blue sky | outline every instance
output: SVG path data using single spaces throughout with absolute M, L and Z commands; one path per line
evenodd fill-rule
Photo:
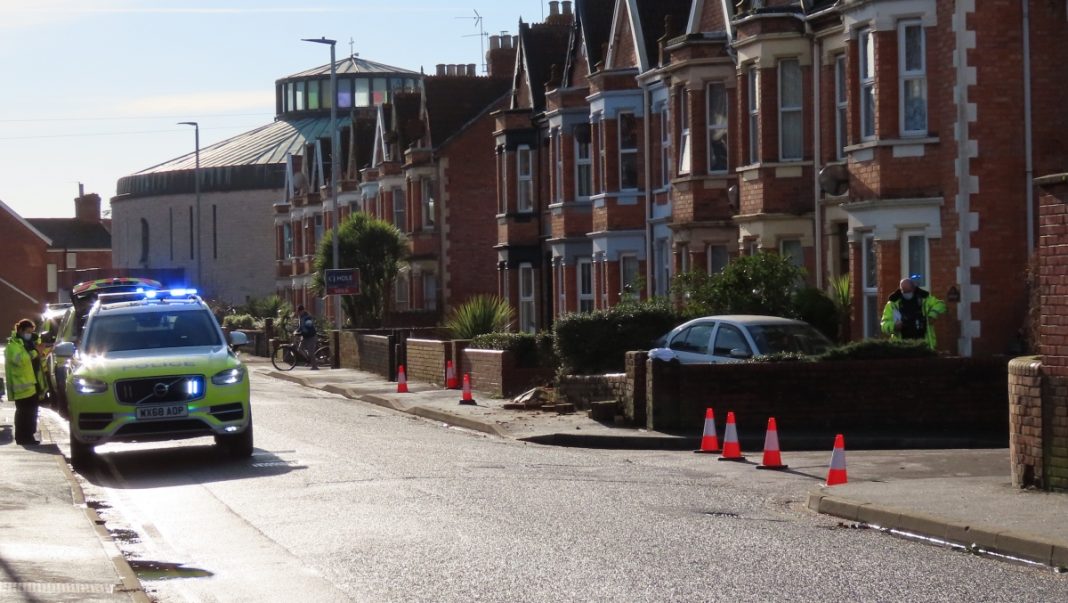
M 519 18 L 539 22 L 548 4 L 537 0 L 469 0 L 462 2 L 419 0 L 155 0 L 0 0 L 0 199 L 25 217 L 72 217 L 78 181 L 107 200 L 113 195 L 118 178 L 193 150 L 193 132 L 176 121 L 200 121 L 202 147 L 273 120 L 273 83 L 276 78 L 329 62 L 327 47 L 300 42 L 300 38 L 325 37 L 338 39 L 338 56 L 348 53 L 350 37 L 355 39 L 356 52 L 365 58 L 433 74 L 436 63 L 481 63 L 479 40 L 473 18 L 475 9 L 483 16 L 486 33 L 515 32 Z

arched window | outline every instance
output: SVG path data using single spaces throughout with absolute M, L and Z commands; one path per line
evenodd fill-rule
M 145 218 L 141 218 L 141 255 L 140 262 L 147 265 L 149 257 L 149 242 L 150 238 L 149 229 L 149 224 Z

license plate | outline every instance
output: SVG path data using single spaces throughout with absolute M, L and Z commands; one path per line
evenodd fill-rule
M 136 418 L 140 420 L 165 419 L 180 417 L 186 417 L 188 414 L 188 409 L 186 405 L 168 405 L 164 406 L 154 406 L 138 407 L 136 410 Z

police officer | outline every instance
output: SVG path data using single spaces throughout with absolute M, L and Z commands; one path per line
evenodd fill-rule
M 21 445 L 35 445 L 41 443 L 36 438 L 38 405 L 40 395 L 43 391 L 42 374 L 40 368 L 41 351 L 38 347 L 34 321 L 27 319 L 23 319 L 17 322 L 5 348 L 5 373 L 7 396 L 16 404 L 15 421 L 15 442 Z
M 917 287 L 912 279 L 907 278 L 900 281 L 899 289 L 891 295 L 884 309 L 881 325 L 883 331 L 893 339 L 923 339 L 932 350 L 936 348 L 936 336 L 931 322 L 946 311 L 946 304 L 924 289 Z

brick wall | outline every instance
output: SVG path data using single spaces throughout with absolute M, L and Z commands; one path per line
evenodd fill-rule
M 1068 224 L 1068 173 L 1040 178 L 1037 182 L 1041 188 L 1039 223 L 1039 277 L 1041 300 L 1039 338 L 1044 384 L 1042 404 L 1042 442 L 1044 455 L 1043 470 L 1047 479 L 1046 488 L 1068 490 L 1068 294 Z
M 462 375 L 466 373 L 470 375 L 473 390 L 485 393 L 495 397 L 511 397 L 537 386 L 545 385 L 552 381 L 553 369 L 535 368 L 520 368 L 516 366 L 515 359 L 509 351 L 464 349 L 460 354 L 461 360 L 461 370 L 458 376 L 462 379 Z
M 395 337 L 387 335 L 367 335 L 361 334 L 356 337 L 358 354 L 360 361 L 359 369 L 364 371 L 371 372 L 384 376 L 391 380 L 395 378 L 396 367 L 394 345 Z
M 741 430 L 762 433 L 769 416 L 775 416 L 781 428 L 799 432 L 825 434 L 861 430 L 871 433 L 933 434 L 941 430 L 957 435 L 1006 433 L 1007 427 L 1007 378 L 1006 361 L 993 358 L 941 358 L 935 359 L 800 363 L 682 365 L 676 362 L 649 361 L 647 381 L 647 424 L 650 429 L 700 431 L 706 407 L 712 405 L 720 416 L 734 410 Z
M 628 422 L 635 425 L 647 425 L 646 384 L 647 351 L 633 351 L 627 353 L 625 359 L 626 370 L 623 403 L 623 415 Z
M 1009 410 L 1010 432 L 1010 459 L 1012 482 L 1015 487 L 1044 486 L 1044 479 L 1042 393 L 1041 360 L 1037 357 L 1015 358 L 1009 365 Z
M 4 232 L 4 261 L 0 269 L 0 308 L 0 331 L 6 339 L 17 320 L 24 318 L 38 319 L 47 300 L 46 261 L 47 243 L 19 221 L 16 215 L 7 211 L 5 206 L 0 206 L 0 232 Z
M 440 385 L 445 385 L 445 369 L 446 361 L 452 359 L 452 346 L 450 341 L 415 339 L 406 339 L 406 371 L 408 380 L 412 380 Z
M 585 409 L 590 407 L 590 402 L 597 401 L 616 401 L 620 402 L 624 401 L 627 384 L 627 375 L 623 373 L 618 374 L 596 375 L 569 375 L 558 378 L 556 384 L 556 393 L 557 399 L 562 399 L 573 404 L 578 408 Z

